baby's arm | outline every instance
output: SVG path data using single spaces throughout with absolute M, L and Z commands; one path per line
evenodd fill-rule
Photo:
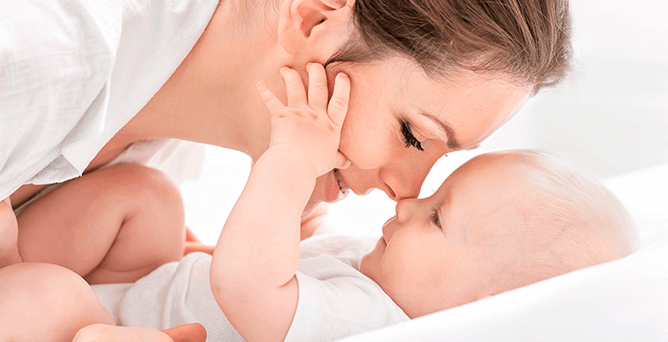
M 344 168 L 348 161 L 337 151 L 341 126 L 346 113 L 350 86 L 347 76 L 338 74 L 332 97 L 328 105 L 326 75 L 323 66 L 311 64 L 307 67 L 309 78 L 308 100 L 301 78 L 295 70 L 282 69 L 287 88 L 288 104 L 287 108 L 263 85 L 259 86 L 260 93 L 272 116 L 272 132 L 270 146 L 254 165 L 246 186 L 228 218 L 214 252 L 211 268 L 211 286 L 215 298 L 228 319 L 246 341 L 279 341 L 284 339 L 292 322 L 298 302 L 298 287 L 295 274 L 299 263 L 299 251 L 301 215 L 314 187 L 316 177 L 329 171 L 335 167 Z
M 8 197 L 0 202 L 0 268 L 16 263 L 21 263 L 21 258 L 18 251 L 18 229 L 17 220 L 11 205 L 10 197 Z

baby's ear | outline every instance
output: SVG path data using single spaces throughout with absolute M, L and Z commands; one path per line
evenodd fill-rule
M 340 43 L 326 38 L 333 32 L 340 31 L 342 23 L 347 24 L 352 18 L 352 6 L 355 0 L 285 0 L 280 8 L 278 28 L 278 41 L 285 51 L 293 55 L 302 51 L 325 48 L 329 45 Z

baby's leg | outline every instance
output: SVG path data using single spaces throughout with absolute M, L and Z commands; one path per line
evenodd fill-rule
M 18 216 L 19 236 L 19 251 L 24 262 L 46 262 L 58 264 L 74 271 L 92 284 L 107 282 L 132 282 L 147 274 L 164 263 L 178 260 L 182 257 L 185 238 L 184 209 L 179 190 L 167 177 L 157 170 L 135 164 L 118 164 L 91 173 L 66 183 L 36 201 Z
M 114 324 L 113 319 L 107 310 L 102 306 L 89 285 L 79 276 L 73 272 L 57 265 L 41 263 L 19 263 L 0 269 L 0 317 L 2 322 L 0 326 L 0 341 L 64 341 L 71 342 L 78 330 L 90 324 L 99 323 Z

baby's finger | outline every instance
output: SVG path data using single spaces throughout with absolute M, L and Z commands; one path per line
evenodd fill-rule
M 297 71 L 288 67 L 284 67 L 280 69 L 280 73 L 284 80 L 286 85 L 286 90 L 288 102 L 288 106 L 295 106 L 301 104 L 307 104 L 306 91 L 301 77 Z
M 348 168 L 351 164 L 351 162 L 344 154 L 339 151 L 337 151 L 336 159 L 334 168 L 340 169 L 344 169 Z
M 309 80 L 308 95 L 308 103 L 311 108 L 319 112 L 325 112 L 327 108 L 328 92 L 327 78 L 324 67 L 317 63 L 309 63 L 306 68 L 308 73 Z
M 331 120 L 340 128 L 347 113 L 350 91 L 350 79 L 345 73 L 341 72 L 336 77 L 333 93 L 329 103 L 327 112 Z
M 284 108 L 285 106 L 280 99 L 278 99 L 272 91 L 268 87 L 263 81 L 257 82 L 257 89 L 260 96 L 269 112 L 273 113 Z

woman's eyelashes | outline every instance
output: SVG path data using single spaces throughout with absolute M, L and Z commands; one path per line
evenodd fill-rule
M 415 137 L 412 131 L 410 123 L 404 119 L 400 120 L 401 126 L 401 132 L 403 136 L 405 147 L 409 147 L 411 146 L 415 148 L 420 151 L 424 151 L 424 149 L 421 145 L 420 141 Z
M 440 219 L 438 212 L 439 211 L 435 208 L 432 208 L 431 221 L 433 224 L 442 229 Z

